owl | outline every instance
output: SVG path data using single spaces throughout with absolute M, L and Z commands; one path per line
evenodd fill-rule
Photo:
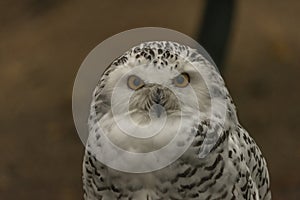
M 269 175 L 265 159 L 255 142 L 244 128 L 239 124 L 235 107 L 223 80 L 215 66 L 204 57 L 199 51 L 188 46 L 169 41 L 152 41 L 143 43 L 132 48 L 113 61 L 104 72 L 94 91 L 88 120 L 89 134 L 86 145 L 83 166 L 83 187 L 85 200 L 179 200 L 200 199 L 211 200 L 215 199 L 260 200 L 267 200 L 271 199 Z

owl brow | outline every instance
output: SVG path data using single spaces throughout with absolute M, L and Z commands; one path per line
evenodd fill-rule
M 189 75 L 192 73 L 193 73 L 193 71 L 183 70 L 178 70 L 178 74 L 176 74 L 173 78 L 177 77 L 177 76 L 186 74 Z
M 188 74 L 190 78 L 192 77 L 196 77 L 200 75 L 202 77 L 201 73 L 197 72 L 199 71 L 189 69 L 188 70 L 184 70 L 181 74 L 185 73 Z

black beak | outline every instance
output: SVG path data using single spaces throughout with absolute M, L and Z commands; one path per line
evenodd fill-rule
M 163 90 L 161 88 L 157 88 L 153 95 L 152 99 L 154 103 L 153 108 L 158 118 L 160 117 L 164 109 L 163 100 Z
M 154 93 L 153 98 L 153 102 L 157 104 L 160 104 L 161 106 L 162 102 L 163 94 L 163 90 L 161 88 L 157 88 L 155 92 Z

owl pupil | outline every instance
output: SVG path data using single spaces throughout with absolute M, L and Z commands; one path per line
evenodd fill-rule
M 133 82 L 135 86 L 139 86 L 140 85 L 140 81 L 137 77 Z
M 178 84 L 182 84 L 184 81 L 184 80 L 183 76 L 178 76 L 176 79 L 176 80 Z

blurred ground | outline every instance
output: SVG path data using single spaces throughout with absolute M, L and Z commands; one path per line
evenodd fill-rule
M 21 199 L 53 199 L 57 200 L 82 199 L 81 178 L 81 165 L 83 153 L 83 146 L 80 142 L 73 124 L 71 106 L 71 92 L 76 73 L 81 63 L 90 50 L 106 38 L 123 30 L 143 26 L 159 26 L 177 30 L 193 37 L 197 35 L 204 2 L 195 0 L 187 1 L 174 0 L 158 1 L 89 1 L 49 1 L 27 0 L 21 1 L 13 0 L 0 3 L 0 103 L 1 107 L 0 116 L 0 172 L 0 199 L 10 200 Z M 278 0 L 251 0 L 239 2 L 227 59 L 224 77 L 237 106 L 241 122 L 257 141 L 267 159 L 272 179 L 273 200 L 300 199 L 300 149 L 299 145 L 300 135 L 299 78 L 300 26 L 298 25 L 300 17 L 300 2 L 295 0 L 282 1 Z

